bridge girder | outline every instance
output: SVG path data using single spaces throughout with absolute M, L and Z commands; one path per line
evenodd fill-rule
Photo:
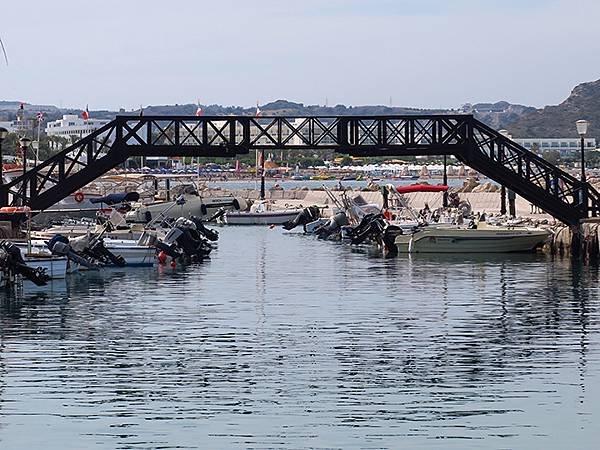
M 327 150 L 355 156 L 384 156 L 451 155 L 541 207 L 565 223 L 576 224 L 580 219 L 600 213 L 600 196 L 597 191 L 527 150 L 469 115 L 410 115 L 400 116 L 275 117 L 221 116 L 121 116 L 0 188 L 0 204 L 25 204 L 42 211 L 133 156 L 232 157 L 255 150 Z

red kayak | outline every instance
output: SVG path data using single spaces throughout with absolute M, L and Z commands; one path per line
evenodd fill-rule
M 398 193 L 403 194 L 415 192 L 444 192 L 448 190 L 450 186 L 444 185 L 439 185 L 417 184 L 419 185 L 401 186 L 397 186 L 396 189 Z

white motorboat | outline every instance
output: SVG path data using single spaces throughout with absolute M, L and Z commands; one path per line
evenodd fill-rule
M 193 194 L 186 193 L 176 200 L 168 202 L 156 202 L 148 204 L 134 204 L 132 210 L 125 214 L 125 218 L 127 222 L 147 223 L 161 216 L 164 218 L 173 218 L 194 216 L 199 218 L 205 220 L 214 215 L 221 209 L 232 210 L 244 210 L 247 206 L 245 200 L 233 196 L 213 197 L 203 197 Z
M 414 233 L 397 235 L 394 241 L 398 253 L 495 253 L 518 252 L 529 252 L 544 244 L 552 234 L 547 230 L 534 228 L 520 228 L 500 227 L 481 225 L 477 228 L 472 229 L 456 226 L 450 226 L 438 227 L 431 225 L 417 229 Z
M 254 203 L 251 207 L 249 211 L 229 211 L 224 215 L 224 219 L 227 224 L 234 225 L 279 225 L 294 219 L 303 209 L 298 208 L 279 210 L 272 210 L 269 202 L 265 200 L 261 200 Z
M 39 253 L 23 253 L 23 258 L 26 264 L 31 267 L 45 269 L 46 274 L 52 279 L 63 279 L 66 277 L 68 262 L 67 258 L 44 253 Z
M 127 267 L 148 267 L 153 266 L 156 261 L 156 251 L 155 247 L 148 245 L 140 245 L 139 240 L 118 239 L 104 238 L 104 244 L 109 251 L 114 254 L 122 257 L 125 261 Z
M 33 268 L 42 268 L 46 270 L 47 275 L 49 275 L 51 279 L 60 279 L 65 278 L 67 272 L 68 260 L 66 257 L 53 255 L 43 241 L 36 240 L 29 243 L 25 241 L 11 241 L 11 243 L 17 246 L 21 252 L 24 262 L 29 266 Z

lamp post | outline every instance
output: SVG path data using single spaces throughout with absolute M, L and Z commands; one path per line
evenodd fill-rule
M 585 120 L 577 120 L 576 125 L 577 131 L 580 136 L 581 142 L 581 181 L 584 182 L 586 181 L 585 164 L 585 138 L 589 124 L 589 122 Z
M 586 183 L 585 160 L 585 136 L 587 133 L 589 123 L 585 120 L 577 120 L 576 125 L 577 131 L 580 136 L 581 140 L 581 204 L 587 217 L 587 190 Z
M 446 187 L 448 183 L 447 174 L 447 155 L 443 154 L 443 183 Z M 446 189 L 443 193 L 443 206 L 444 208 L 448 207 L 448 193 Z
M 30 139 L 26 137 L 22 137 L 19 141 L 21 147 L 22 157 L 23 171 L 23 175 L 25 175 L 27 170 L 27 150 L 31 143 Z
M 2 143 L 7 136 L 8 135 L 8 131 L 6 128 L 0 127 L 0 186 L 4 185 L 3 184 L 3 158 L 2 147 Z

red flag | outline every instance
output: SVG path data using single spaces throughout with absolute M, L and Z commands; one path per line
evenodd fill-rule
M 82 116 L 84 120 L 89 120 L 89 110 L 88 105 L 86 105 L 86 109 L 82 112 Z
M 196 111 L 195 114 L 197 116 L 201 116 L 203 113 L 203 111 L 199 103 Z
M 261 115 L 261 111 L 259 107 L 258 103 L 257 101 L 256 110 L 255 117 L 260 117 Z

